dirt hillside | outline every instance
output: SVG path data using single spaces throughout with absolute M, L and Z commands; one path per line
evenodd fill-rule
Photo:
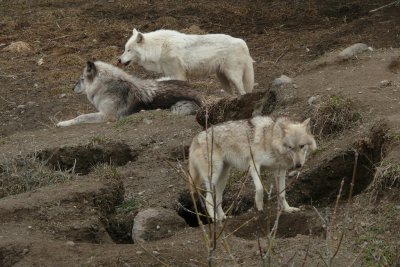
M 372 12 L 391 1 L 331 1 L 182 1 L 74 0 L 0 1 L 0 266 L 202 266 L 210 263 L 214 266 L 262 266 L 263 261 L 273 266 L 400 266 L 400 188 L 400 6 L 394 5 Z M 254 61 L 256 90 L 273 89 L 277 97 L 272 116 L 288 116 L 299 121 L 311 117 L 318 148 L 297 178 L 288 178 L 288 203 L 301 209 L 300 213 L 280 215 L 276 236 L 268 235 L 276 220 L 275 197 L 263 213 L 254 212 L 254 185 L 243 173 L 235 172 L 229 178 L 223 206 L 233 205 L 232 215 L 219 232 L 215 250 L 210 254 L 205 240 L 214 234 L 211 225 L 198 226 L 183 171 L 187 169 L 187 151 L 192 139 L 202 128 L 193 116 L 175 116 L 166 110 L 144 111 L 115 122 L 60 128 L 55 127 L 56 122 L 94 111 L 85 96 L 74 94 L 72 87 L 78 80 L 86 61 L 94 58 L 111 63 L 115 63 L 134 27 L 144 32 L 165 28 L 191 33 L 225 33 L 246 40 Z M 132 242 L 131 231 L 135 215 L 150 208 L 171 210 L 186 220 L 186 226 L 165 232 L 162 225 L 153 229 L 156 240 L 144 242 Z M 227 96 L 214 76 L 189 81 L 209 103 Z M 338 56 L 341 50 L 356 43 L 366 43 L 371 49 L 344 61 Z M 160 75 L 148 72 L 139 66 L 127 66 L 125 71 L 142 78 L 156 78 Z M 283 74 L 292 78 L 293 83 L 280 86 L 270 86 L 273 80 Z M 269 185 L 273 182 L 267 173 L 264 182 Z

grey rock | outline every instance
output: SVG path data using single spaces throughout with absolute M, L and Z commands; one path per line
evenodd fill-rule
M 289 77 L 285 75 L 282 75 L 278 78 L 274 79 L 273 83 L 271 83 L 275 86 L 286 84 L 292 83 L 292 79 Z
M 186 225 L 184 219 L 179 216 L 175 211 L 167 209 L 157 208 L 150 208 L 140 212 L 135 216 L 132 231 L 132 238 L 134 242 L 154 241 L 172 236 L 177 231 L 184 228 Z

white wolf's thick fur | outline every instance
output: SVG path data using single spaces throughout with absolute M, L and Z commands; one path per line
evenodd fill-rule
M 223 220 L 226 216 L 221 206 L 223 192 L 232 166 L 240 170 L 249 170 L 254 182 L 256 191 L 255 196 L 255 203 L 258 210 L 263 210 L 263 186 L 259 176 L 261 167 L 265 166 L 274 173 L 276 181 L 280 207 L 282 211 L 289 212 L 297 211 L 299 208 L 289 207 L 285 197 L 285 185 L 286 171 L 294 167 L 299 168 L 305 163 L 307 154 L 316 149 L 316 142 L 310 131 L 310 118 L 301 123 L 293 123 L 284 118 L 280 118 L 275 122 L 269 117 L 259 116 L 248 120 L 232 121 L 214 126 L 198 134 L 193 140 L 190 148 L 189 161 L 189 172 L 192 180 L 191 188 L 192 194 L 196 193 L 202 181 L 205 185 L 207 190 L 206 199 L 206 205 L 209 215 L 214 219 L 213 191 L 215 192 L 216 206 L 215 215 L 217 220 Z
M 62 127 L 85 123 L 97 123 L 116 119 L 120 117 L 129 115 L 144 109 L 171 108 L 173 113 L 180 115 L 194 114 L 201 104 L 201 101 L 196 92 L 190 88 L 186 82 L 174 80 L 143 80 L 133 76 L 114 66 L 100 61 L 92 62 L 88 61 L 79 82 L 74 86 L 74 91 L 78 93 L 85 93 L 89 101 L 95 106 L 98 111 L 97 113 L 84 114 L 70 120 L 59 122 L 57 126 Z
M 141 33 L 134 29 L 132 35 L 125 45 L 125 50 L 119 60 L 121 64 L 137 63 L 149 71 L 153 71 L 178 80 L 186 80 L 191 76 L 197 76 L 202 77 L 212 74 L 216 74 L 222 84 L 224 89 L 229 93 L 234 94 L 233 87 L 241 95 L 253 91 L 254 81 L 253 61 L 249 53 L 248 47 L 244 40 L 223 34 L 209 34 L 203 35 L 185 34 L 171 30 L 159 30 L 147 33 Z

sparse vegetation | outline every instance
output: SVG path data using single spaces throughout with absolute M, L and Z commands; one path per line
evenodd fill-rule
M 361 121 L 362 117 L 361 114 L 355 108 L 353 101 L 344 97 L 335 95 L 330 96 L 322 97 L 319 102 L 314 105 L 311 111 L 311 115 L 313 128 L 313 132 L 316 136 L 320 138 L 339 133 L 342 131 L 350 128 Z
M 121 176 L 116 167 L 116 166 L 105 163 L 102 163 L 97 165 L 92 168 L 92 174 L 97 178 L 99 178 L 109 180 L 117 180 L 121 178 Z
M 398 258 L 395 247 L 388 245 L 383 236 L 385 229 L 379 226 L 374 226 L 370 227 L 362 234 L 361 234 L 356 241 L 356 246 L 364 246 L 362 260 L 365 265 L 364 266 L 372 267 L 379 266 L 396 266 Z
M 127 214 L 138 210 L 143 204 L 139 199 L 132 197 L 131 198 L 125 199 L 121 204 L 116 207 L 116 213 L 119 214 Z
M 0 163 L 0 198 L 5 196 L 18 194 L 31 191 L 41 187 L 74 179 L 76 176 L 70 171 L 55 171 L 46 166 L 44 162 L 40 160 L 34 155 L 29 155 L 27 156 L 22 156 L 12 159 L 6 159 L 4 162 Z
M 110 139 L 103 135 L 99 134 L 94 136 L 89 140 L 89 144 L 92 145 L 99 144 L 103 144 L 111 141 L 110 140 Z
M 380 164 L 376 169 L 375 174 L 369 188 L 368 188 L 374 198 L 378 197 L 380 193 L 384 192 L 384 191 L 393 187 L 400 187 L 400 164 L 398 164 L 383 160 Z

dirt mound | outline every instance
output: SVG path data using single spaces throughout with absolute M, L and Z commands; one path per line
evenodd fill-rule
M 234 233 L 236 236 L 248 239 L 253 239 L 261 237 L 266 237 L 272 229 L 276 221 L 276 213 L 274 209 L 269 216 L 267 212 L 258 213 L 250 212 L 227 220 L 227 231 L 231 232 L 235 231 Z M 279 218 L 279 224 L 277 233 L 277 237 L 284 238 L 294 237 L 299 234 L 302 235 L 307 235 L 311 234 L 319 237 L 323 232 L 323 226 L 316 213 L 312 211 L 308 211 L 306 212 L 302 212 L 290 214 L 286 213 L 282 213 Z
M 87 145 L 71 147 L 67 147 L 48 149 L 37 153 L 38 158 L 44 161 L 55 169 L 60 170 L 71 170 L 77 173 L 84 174 L 88 173 L 97 165 L 103 163 L 113 164 L 119 166 L 124 165 L 130 161 L 134 161 L 138 154 L 138 153 L 131 150 L 129 146 L 123 143 L 113 142 L 102 142 L 98 143 L 91 143 Z
M 250 93 L 234 98 L 224 98 L 214 103 L 203 106 L 196 114 L 196 119 L 199 124 L 205 128 L 206 124 L 211 125 L 220 123 L 231 120 L 236 120 L 247 119 L 257 115 L 267 115 L 273 112 L 274 109 L 277 104 L 277 97 L 275 91 L 271 90 L 266 90 L 268 91 Z
M 290 199 L 297 203 L 301 203 L 317 205 L 329 204 L 335 200 L 338 194 L 342 179 L 344 179 L 344 185 L 342 189 L 342 196 L 348 197 L 351 181 L 355 170 L 355 181 L 353 192 L 354 195 L 359 194 L 367 188 L 373 179 L 376 165 L 381 161 L 385 153 L 384 146 L 387 139 L 386 136 L 387 127 L 385 123 L 374 125 L 369 134 L 354 141 L 352 140 L 335 151 L 325 155 L 323 151 L 317 152 L 322 154 L 319 161 L 307 163 L 309 169 L 305 170 L 289 189 L 288 195 Z M 354 135 L 355 140 L 358 135 Z M 357 168 L 354 170 L 355 164 Z

